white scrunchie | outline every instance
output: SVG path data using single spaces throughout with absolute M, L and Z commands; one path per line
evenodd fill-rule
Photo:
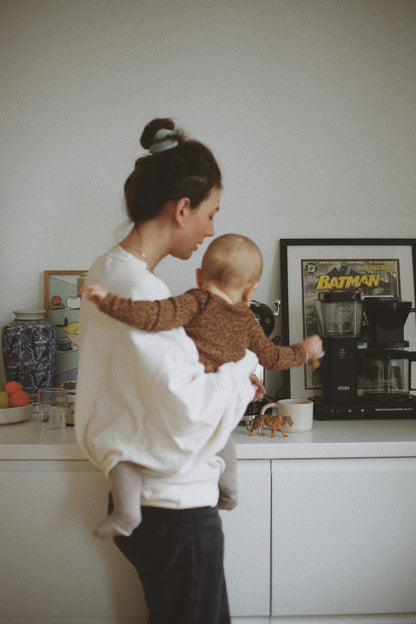
M 176 131 L 163 128 L 155 132 L 154 139 L 154 143 L 148 148 L 151 154 L 159 153 L 173 148 L 178 145 L 177 135 Z

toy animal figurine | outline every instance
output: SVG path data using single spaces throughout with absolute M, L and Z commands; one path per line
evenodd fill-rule
M 267 426 L 271 428 L 271 437 L 275 437 L 276 430 L 280 430 L 284 437 L 288 437 L 285 431 L 284 427 L 287 423 L 289 426 L 293 426 L 293 421 L 291 417 L 279 415 L 276 416 L 267 414 L 260 414 L 255 417 L 252 424 L 248 434 L 252 437 L 255 430 L 260 429 L 260 434 L 264 435 L 262 430 L 263 426 Z

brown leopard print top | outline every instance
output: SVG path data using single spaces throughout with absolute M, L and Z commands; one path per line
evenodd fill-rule
M 240 360 L 244 357 L 246 348 L 252 351 L 257 355 L 260 364 L 267 369 L 283 370 L 304 364 L 307 358 L 304 346 L 300 343 L 288 347 L 276 345 L 266 337 L 260 325 L 256 322 L 255 315 L 246 304 L 230 304 L 220 297 L 202 289 L 192 289 L 181 295 L 158 301 L 135 301 L 118 297 L 109 293 L 100 304 L 101 310 L 115 319 L 146 331 L 156 332 L 183 326 L 188 336 L 194 340 L 199 353 L 200 362 L 204 365 L 207 372 L 213 372 L 221 365 L 227 362 Z

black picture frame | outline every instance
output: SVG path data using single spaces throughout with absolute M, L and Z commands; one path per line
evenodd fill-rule
M 398 295 L 403 300 L 410 300 L 414 307 L 416 298 L 416 239 L 408 238 L 375 238 L 371 239 L 357 238 L 348 239 L 320 238 L 311 239 L 280 239 L 280 250 L 282 344 L 287 345 L 299 342 L 305 338 L 305 313 L 303 297 L 304 287 L 304 279 L 302 273 L 302 263 L 309 260 L 344 261 L 352 260 L 369 261 L 398 260 L 397 266 L 401 266 L 398 278 Z M 307 387 L 306 367 L 298 367 L 283 372 L 283 397 L 288 398 L 312 398 L 320 396 L 320 390 Z M 412 314 L 408 318 L 405 328 L 405 338 L 409 341 L 409 350 L 416 350 L 416 315 Z

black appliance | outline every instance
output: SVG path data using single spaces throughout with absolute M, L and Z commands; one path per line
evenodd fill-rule
M 273 312 L 266 304 L 253 300 L 251 301 L 250 308 L 256 316 L 256 320 L 261 326 L 266 336 L 269 337 L 273 331 L 275 324 L 275 318 L 280 315 L 280 300 L 276 299 L 274 303 L 276 307 L 276 312 Z M 277 344 L 280 340 L 280 336 L 276 336 L 271 340 Z
M 360 293 L 346 292 L 321 293 L 316 304 L 319 331 L 323 340 L 325 353 L 320 370 L 322 386 L 322 397 L 313 399 L 315 404 L 315 419 L 322 420 L 357 418 L 397 418 L 416 417 L 416 398 L 412 393 L 412 362 L 416 362 L 416 352 L 406 350 L 410 343 L 404 339 L 404 326 L 410 312 L 414 311 L 411 302 L 399 301 L 396 296 L 368 297 L 361 298 Z
M 276 299 L 274 302 L 277 311 L 273 312 L 266 304 L 253 300 L 250 305 L 250 309 L 254 312 L 257 321 L 262 328 L 266 336 L 270 338 L 275 326 L 275 320 L 280 314 L 280 300 Z M 263 400 L 250 402 L 247 407 L 242 421 L 240 423 L 248 425 L 255 416 L 259 414 L 263 405 L 269 402 L 270 397 L 265 396 Z M 263 385 L 265 380 L 264 369 L 261 365 L 258 365 L 256 373 L 263 383 Z M 277 335 L 270 339 L 277 345 L 279 344 L 281 336 Z

